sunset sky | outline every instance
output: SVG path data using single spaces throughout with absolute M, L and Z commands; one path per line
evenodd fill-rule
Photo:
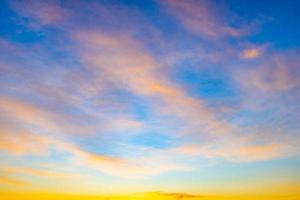
M 91 200 L 104 198 L 117 199 L 182 199 L 294 200 L 300 200 L 300 1 L 294 0 L 88 0 L 33 0 L 19 1 L 0 0 L 0 200 Z

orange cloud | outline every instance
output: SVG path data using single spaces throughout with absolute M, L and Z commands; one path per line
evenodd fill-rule
M 0 174 L 0 184 L 10 185 L 17 186 L 21 186 L 28 185 L 29 183 L 25 181 L 19 180 L 5 176 L 1 176 Z
M 78 158 L 83 161 L 90 162 L 101 163 L 106 164 L 118 165 L 124 162 L 120 159 L 112 157 L 99 154 L 96 154 L 85 151 L 78 146 L 74 144 L 61 141 L 55 141 L 55 145 L 62 150 L 66 151 L 72 154 L 77 158 Z
M 280 144 L 267 144 L 265 145 L 256 145 L 245 147 L 238 148 L 236 151 L 237 152 L 236 154 L 238 155 L 233 155 L 233 159 L 242 160 L 266 160 L 275 158 L 280 157 L 285 155 L 284 147 Z
M 60 172 L 56 172 L 51 170 L 45 170 L 32 168 L 26 167 L 2 167 L 2 171 L 3 169 L 6 173 L 13 174 L 26 174 L 40 176 L 45 177 L 49 177 L 63 179 L 74 177 L 75 177 L 75 175 L 71 175 L 67 173 Z
M 202 147 L 197 145 L 189 145 L 180 147 L 175 150 L 180 153 L 187 155 L 196 156 L 202 156 L 208 158 L 219 158 L 217 157 L 224 158 L 236 162 L 247 162 L 251 161 L 270 160 L 277 158 L 283 157 L 290 153 L 288 150 L 287 145 L 277 144 L 267 144 L 257 145 L 253 144 L 253 145 L 245 143 L 244 144 L 240 143 L 232 144 L 223 144 L 219 146 L 210 146 L 210 145 Z
M 263 51 L 261 48 L 249 48 L 251 49 L 247 49 L 243 51 L 241 57 L 245 59 L 252 59 L 260 57 L 262 55 Z
M 2 150 L 16 155 L 35 154 L 39 155 L 41 154 L 45 154 L 47 151 L 48 146 L 51 142 L 52 141 L 48 138 L 40 135 L 29 133 L 30 132 L 24 133 L 16 133 L 8 131 L 1 129 L 0 132 L 0 150 Z

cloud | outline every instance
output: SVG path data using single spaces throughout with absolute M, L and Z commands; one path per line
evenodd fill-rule
M 49 85 L 44 88 L 47 91 L 43 92 L 43 83 L 36 83 L 27 85 L 28 91 L 34 92 L 37 96 L 41 96 L 48 104 L 48 106 L 43 106 L 39 104 L 34 104 L 24 100 L 19 99 L 6 96 L 0 96 L 0 108 L 7 116 L 7 120 L 9 120 L 15 124 L 26 126 L 30 125 L 31 126 L 43 128 L 45 132 L 49 132 L 57 134 L 61 133 L 75 135 L 85 134 L 90 133 L 99 134 L 102 132 L 107 132 L 111 131 L 116 132 L 124 130 L 140 130 L 144 127 L 142 122 L 128 115 L 123 114 L 115 117 L 111 117 L 100 113 L 99 105 L 96 105 L 99 110 L 94 110 L 83 105 L 81 102 L 86 101 L 86 97 L 76 94 L 77 95 L 71 94 L 65 89 L 55 89 L 56 85 Z M 64 112 L 63 107 L 69 107 L 80 110 L 83 114 L 79 115 Z M 70 95 L 76 96 L 81 101 L 70 101 Z M 39 87 L 34 86 L 35 84 L 39 84 Z M 61 87 L 67 87 L 69 86 L 63 85 Z M 26 76 L 22 77 L 26 79 Z
M 241 57 L 244 59 L 253 59 L 257 58 L 261 56 L 263 52 L 263 49 L 261 48 L 248 48 L 250 49 L 246 49 L 242 52 Z
M 72 174 L 54 171 L 48 169 L 48 170 L 32 168 L 30 167 L 13 167 L 9 166 L 5 167 L 1 166 L 2 170 L 6 172 L 4 173 L 11 174 L 24 174 L 37 176 L 49 178 L 63 179 L 67 179 L 74 178 L 77 176 L 74 174 Z
M 15 186 L 21 186 L 28 185 L 29 183 L 25 181 L 12 178 L 5 176 L 1 176 L 0 174 L 0 184 L 10 185 Z
M 256 89 L 268 91 L 272 91 L 276 92 L 285 91 L 293 89 L 298 88 L 300 83 L 297 78 L 299 73 L 298 65 L 300 63 L 298 58 L 292 53 L 270 53 L 269 55 L 263 58 L 260 62 L 257 67 L 250 68 L 242 74 L 240 74 L 240 79 L 238 78 L 242 84 L 242 86 L 246 86 L 249 89 Z
M 181 162 L 177 162 L 174 155 L 169 154 L 166 150 L 165 155 L 159 155 L 159 152 L 150 149 L 146 149 L 136 148 L 136 151 L 145 152 L 142 154 L 133 155 L 130 157 L 124 155 L 124 158 L 108 156 L 88 152 L 75 145 L 67 143 L 59 144 L 59 148 L 66 151 L 73 155 L 73 162 L 74 166 L 85 167 L 101 171 L 114 176 L 117 176 L 129 179 L 141 179 L 146 178 L 150 176 L 172 171 L 188 171 L 192 169 L 191 167 Z
M 194 195 L 186 193 L 173 193 L 161 192 L 157 191 L 159 192 L 150 192 L 143 194 L 146 198 L 151 198 L 166 199 L 183 200 L 188 199 L 192 199 L 196 200 L 197 199 L 201 199 L 205 197 L 205 196 L 198 195 Z
M 242 143 L 238 143 L 235 139 L 234 143 L 226 143 L 218 142 L 215 144 L 210 144 L 205 146 L 195 145 L 188 145 L 179 147 L 174 151 L 183 154 L 192 156 L 212 159 L 216 159 L 220 158 L 235 162 L 249 162 L 265 160 L 270 160 L 284 157 L 290 154 L 288 145 L 278 144 L 274 143 L 260 144 L 251 144 L 249 140 Z
M 50 141 L 48 138 L 34 134 L 28 133 L 15 133 L 6 131 L 2 128 L 1 127 L 0 142 L 0 150 L 8 152 L 15 155 L 21 155 L 32 154 L 41 155 L 46 154 L 47 150 L 47 145 L 49 145 Z
M 196 35 L 206 36 L 211 37 L 222 37 L 226 36 L 233 37 L 239 37 L 248 34 L 250 27 L 237 28 L 231 25 L 225 18 L 226 17 L 221 14 L 225 15 L 224 10 L 219 10 L 209 1 L 196 1 L 190 0 L 186 1 L 174 0 L 166 0 L 168 1 L 163 1 L 162 5 L 166 6 L 167 10 L 178 19 L 187 30 Z
M 19 127 L 10 127 L 4 124 L 1 125 L 1 132 L 0 136 L 1 140 L 0 145 L 0 149 L 15 155 L 49 155 L 51 149 L 55 148 L 57 151 L 69 153 L 81 162 L 93 165 L 107 165 L 106 168 L 109 169 L 113 167 L 115 170 L 123 161 L 120 159 L 98 154 L 96 154 L 85 151 L 80 147 L 74 144 L 68 142 L 64 142 L 63 135 L 59 135 L 55 134 L 57 129 L 53 129 L 53 127 L 57 128 L 57 124 L 53 123 L 51 120 L 53 117 L 52 113 L 49 113 L 34 106 L 11 98 L 1 98 L 1 107 L 13 120 L 17 119 L 33 125 L 38 125 L 40 129 L 44 129 L 43 133 L 33 133 L 27 126 Z M 127 126 L 132 126 L 132 123 L 126 122 Z M 45 131 L 50 135 L 46 137 Z
M 1 97 L 0 100 L 0 109 L 6 114 L 8 118 L 10 117 L 15 119 L 22 123 L 22 122 L 43 127 L 49 130 L 53 130 L 57 129 L 57 125 L 54 121 L 55 119 L 55 115 L 43 109 L 41 109 L 36 106 L 29 103 L 25 103 L 22 101 L 18 100 L 14 98 L 5 97 Z
M 50 1 L 38 1 L 30 0 L 28 1 L 14 1 L 11 3 L 14 9 L 18 11 L 20 14 L 30 18 L 30 26 L 34 28 L 37 28 L 41 26 L 39 25 L 48 25 L 59 24 L 64 21 L 68 18 L 70 14 L 67 10 L 62 7 L 62 3 L 59 3 L 61 2 L 56 0 Z
M 5 151 L 14 155 L 42 155 L 49 154 L 51 149 L 55 149 L 55 151 L 61 152 L 65 152 L 70 154 L 84 166 L 99 166 L 99 169 L 112 169 L 111 173 L 126 162 L 121 159 L 99 154 L 91 153 L 84 150 L 80 147 L 75 144 L 68 142 L 64 142 L 63 139 L 59 139 L 52 136 L 49 137 L 31 133 L 20 133 L 18 134 L 9 132 L 5 132 L 1 131 L 1 138 L 0 149 Z M 27 172 L 32 173 L 43 175 L 46 175 L 46 172 L 23 169 Z M 51 173 L 47 174 L 51 176 Z M 104 168 L 100 167 L 104 166 Z

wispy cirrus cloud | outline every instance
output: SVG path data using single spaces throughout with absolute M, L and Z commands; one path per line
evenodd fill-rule
M 248 70 L 248 73 L 244 73 L 244 76 L 251 76 L 251 79 L 246 78 L 242 78 L 241 82 L 255 89 L 273 91 L 284 91 L 299 87 L 299 82 L 297 78 L 296 78 L 299 71 L 297 67 L 300 63 L 293 53 L 270 53 L 261 61 L 257 67 Z
M 28 182 L 12 178 L 5 176 L 0 176 L 0 184 L 6 184 L 14 186 L 23 186 L 28 184 Z
M 46 145 L 48 145 L 49 141 L 45 137 L 37 135 L 26 133 L 20 133 L 16 134 L 11 132 L 8 132 L 3 129 L 3 127 L 0 128 L 2 128 L 0 138 L 1 138 L 0 147 L 1 150 L 16 155 L 36 154 L 40 155 L 45 154 L 47 149 Z
M 55 1 L 15 1 L 11 2 L 12 6 L 20 13 L 30 19 L 30 23 L 29 25 L 33 28 L 37 28 L 41 26 L 48 25 L 59 24 L 65 20 L 70 16 L 70 14 L 67 9 L 62 8 L 62 3 L 59 1 L 53 0 Z
M 195 1 L 191 0 L 187 1 L 170 0 L 164 1 L 161 3 L 166 6 L 170 13 L 176 17 L 182 24 L 187 30 L 196 35 L 199 35 L 211 37 L 240 37 L 249 34 L 251 31 L 251 26 L 245 26 L 237 27 L 232 25 L 232 22 L 226 21 L 226 11 L 216 7 L 211 1 Z
M 229 160 L 235 162 L 247 162 L 265 160 L 271 160 L 277 158 L 283 157 L 289 154 L 287 147 L 280 144 L 263 144 L 259 145 L 253 144 L 252 145 L 248 144 L 241 145 L 241 144 L 236 145 L 230 144 L 216 144 L 214 145 L 210 145 L 205 147 L 201 147 L 196 145 L 183 146 L 175 150 L 178 152 L 186 155 L 206 157 L 209 158 L 221 158 Z

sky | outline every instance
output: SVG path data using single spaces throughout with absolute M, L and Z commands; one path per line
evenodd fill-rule
M 104 0 L 99 1 L 61 0 L 2 0 L 0 4 L 0 200 L 17 199 L 48 199 L 98 199 L 102 198 L 121 199 L 250 199 L 295 200 L 300 198 L 300 27 L 300 1 L 292 0 L 263 1 L 243 0 Z

